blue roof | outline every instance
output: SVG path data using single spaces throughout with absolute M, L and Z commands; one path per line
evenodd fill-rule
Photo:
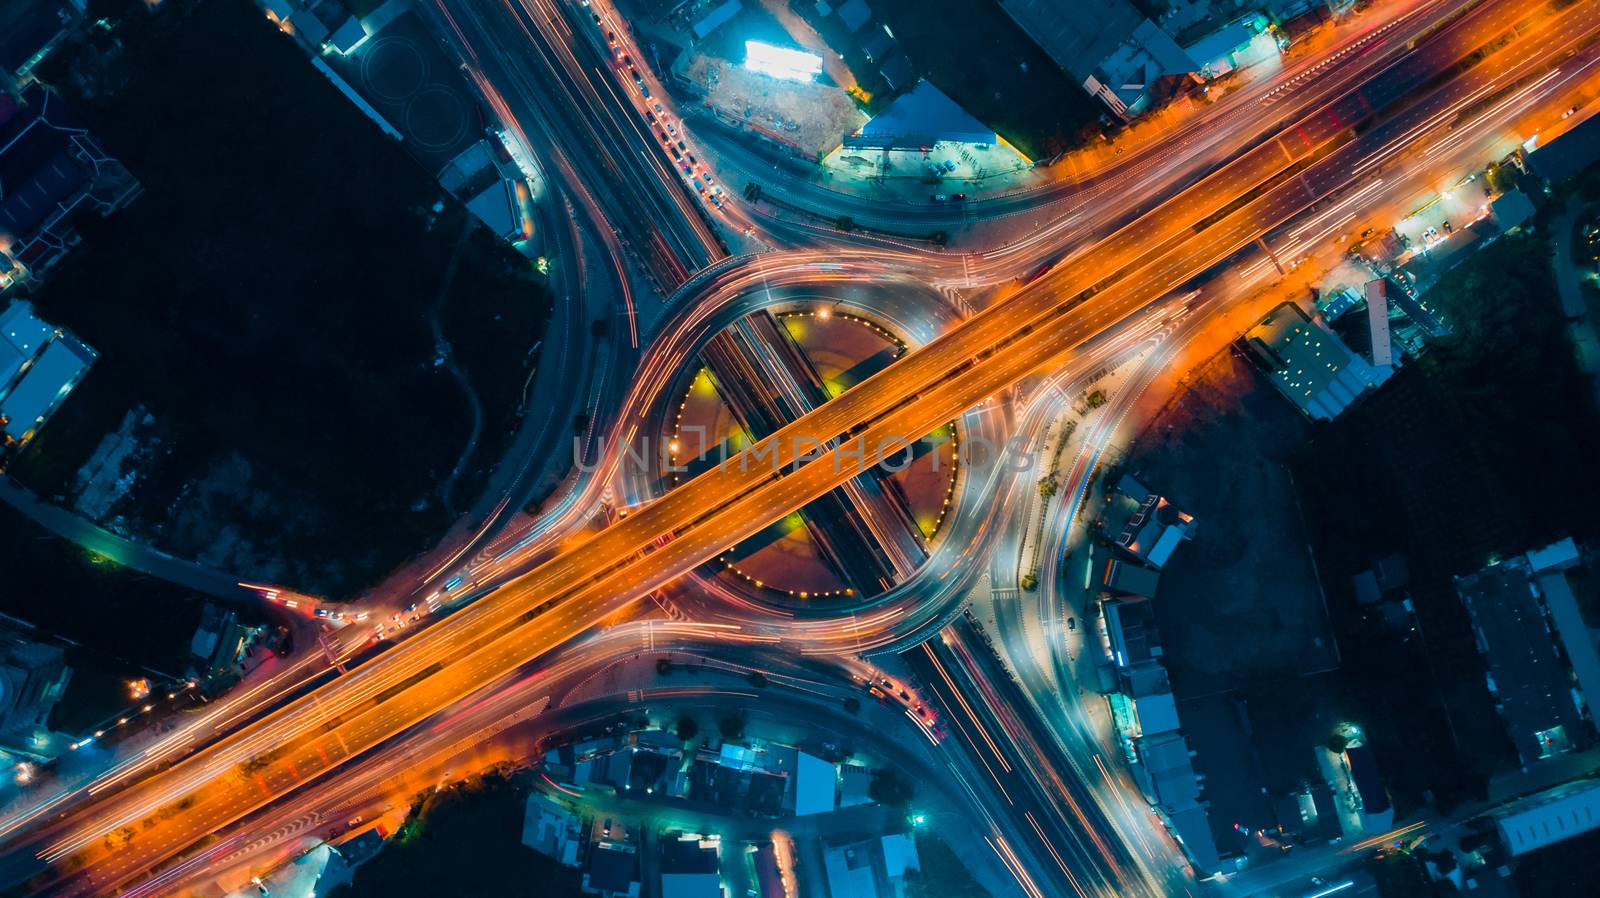
M 975 118 L 929 82 L 923 81 L 897 99 L 884 111 L 867 122 L 860 131 L 860 136 L 872 143 L 903 145 L 930 145 L 939 141 L 974 143 L 996 143 L 996 133 Z

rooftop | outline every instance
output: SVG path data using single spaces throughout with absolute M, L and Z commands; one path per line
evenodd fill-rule
M 1532 582 L 1527 562 L 1519 557 L 1457 580 L 1457 591 L 1468 612 L 1479 647 L 1487 662 L 1490 689 L 1521 759 L 1528 763 L 1568 751 L 1584 734 L 1584 724 L 1572 698 L 1572 677 L 1560 654 Z
M 1315 419 L 1330 420 L 1348 408 L 1359 396 L 1388 378 L 1387 369 L 1376 369 L 1352 353 L 1337 337 L 1310 319 L 1298 305 L 1286 301 L 1274 309 L 1245 334 L 1246 343 L 1260 361 L 1272 383 L 1307 415 Z

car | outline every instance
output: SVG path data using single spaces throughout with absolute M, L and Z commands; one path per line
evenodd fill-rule
M 702 172 L 701 177 L 707 185 L 711 184 L 713 180 L 710 171 Z
M 692 178 L 693 176 L 693 170 L 689 165 L 685 164 L 681 166 L 682 173 L 687 177 Z
M 688 153 L 687 157 L 691 164 L 697 163 L 696 157 L 692 153 Z
M 930 201 L 934 203 L 943 203 L 948 202 L 949 198 L 946 194 L 934 194 L 930 196 Z
M 611 46 L 617 46 L 617 39 L 615 31 L 607 31 L 607 39 Z
M 675 148 L 669 148 L 672 156 L 676 160 L 681 160 L 682 154 Z
M 673 124 L 669 122 L 667 125 L 667 129 L 670 133 L 675 134 L 677 133 L 677 130 Z
M 711 200 L 718 208 L 722 208 L 724 205 L 724 201 L 721 195 L 713 193 Z
M 967 198 L 967 194 L 963 193 L 958 193 L 951 195 L 951 200 L 956 202 L 965 201 Z
M 697 182 L 695 184 L 697 191 L 701 194 L 706 194 L 707 192 L 706 186 Z
M 687 150 L 686 142 L 681 139 L 677 140 L 677 145 L 680 150 Z
M 1563 112 L 1562 117 L 1564 119 L 1569 118 L 1578 112 L 1580 106 L 1574 105 Z
M 612 822 L 611 818 L 606 818 L 603 825 L 603 834 L 608 837 L 611 835 L 612 829 Z

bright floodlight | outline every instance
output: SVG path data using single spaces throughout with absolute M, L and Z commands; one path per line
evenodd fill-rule
M 796 50 L 779 47 L 756 41 L 746 41 L 747 58 L 744 65 L 748 70 L 787 80 L 806 81 L 814 80 L 821 70 L 821 59 L 816 55 Z

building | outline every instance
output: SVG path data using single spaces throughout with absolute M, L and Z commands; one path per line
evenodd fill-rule
M 1135 747 L 1138 762 L 1133 769 L 1135 778 L 1148 799 L 1202 876 L 1218 872 L 1221 862 L 1207 814 L 1207 804 L 1201 798 L 1201 785 L 1192 763 L 1192 753 L 1185 738 L 1177 732 L 1168 732 L 1137 740 Z
M 521 843 L 569 867 L 575 867 L 579 865 L 578 853 L 583 840 L 578 817 L 542 793 L 534 790 L 526 802 Z
M 1151 601 L 1145 597 L 1107 599 L 1103 603 L 1107 632 L 1107 643 L 1115 669 L 1116 690 L 1107 696 L 1116 732 L 1142 792 L 1185 851 L 1202 877 L 1221 871 L 1223 864 L 1211 823 L 1209 803 L 1200 799 L 1201 779 L 1193 767 L 1194 752 L 1183 734 L 1175 697 L 1166 670 L 1160 661 L 1161 653 Z M 1155 571 L 1129 565 L 1130 569 L 1156 577 Z
M 754 876 L 760 891 L 760 898 L 789 898 L 789 892 L 774 843 L 769 841 L 759 843 L 752 854 L 752 864 Z
M 191 670 L 195 676 L 206 679 L 224 677 L 237 673 L 240 660 L 259 630 L 239 622 L 236 612 L 214 603 L 203 606 L 200 624 L 191 640 Z
M 533 235 L 530 193 L 520 173 L 500 144 L 481 138 L 447 162 L 438 175 L 439 183 L 460 201 L 475 218 L 499 238 L 511 241 L 526 239 Z
M 1593 115 L 1549 142 L 1533 150 L 1527 157 L 1528 167 L 1533 173 L 1552 185 L 1562 183 L 1596 162 L 1600 160 L 1600 115 Z
M 835 810 L 838 774 L 834 764 L 801 751 L 798 755 L 794 794 L 794 812 L 798 817 Z
M 1478 648 L 1486 660 L 1488 688 L 1524 766 L 1587 746 L 1587 728 L 1577 702 L 1573 673 L 1563 659 L 1533 580 L 1532 570 L 1526 558 L 1521 555 L 1456 581 L 1456 590 L 1471 619 Z
M 1153 607 L 1147 597 L 1134 597 L 1107 598 L 1102 604 L 1111 659 L 1116 668 L 1127 669 L 1149 661 L 1158 661 L 1162 653 Z
M 1192 538 L 1196 520 L 1156 493 L 1148 493 L 1143 496 L 1129 496 L 1139 503 L 1138 509 L 1129 517 L 1115 544 L 1141 562 L 1157 570 L 1163 568 L 1179 544 Z M 1124 477 L 1121 486 L 1130 485 L 1140 491 L 1144 490 L 1130 477 Z
M 47 751 L 49 744 L 48 717 L 70 682 L 72 671 L 66 664 L 63 648 L 34 641 L 26 631 L 7 622 L 0 623 L 0 759 L 46 760 L 54 753 Z
M 902 883 L 907 872 L 921 870 L 914 839 L 909 834 L 897 833 L 874 839 L 869 838 L 825 845 L 823 857 L 829 898 L 891 898 L 902 893 Z
M 15 453 L 25 447 L 79 382 L 98 356 L 93 350 L 62 329 L 50 326 L 34 316 L 32 305 L 25 300 L 14 300 L 0 314 L 0 453 Z
M 862 125 L 859 131 L 844 138 L 845 147 L 921 151 L 941 142 L 992 145 L 998 141 L 996 133 L 973 117 L 954 101 L 929 82 L 921 81 L 911 90 L 894 100 L 888 108 Z
M 1129 0 L 1086 0 L 1069 4 L 1053 0 L 1002 0 L 1002 8 L 1029 34 L 1062 69 L 1125 121 L 1140 115 L 1200 68 L 1170 35 L 1140 13 Z
M 1151 597 L 1156 593 L 1160 575 L 1155 571 L 1127 561 L 1112 559 L 1107 565 L 1103 581 L 1105 588 L 1114 594 Z
M 1509 854 L 1514 857 L 1557 843 L 1600 827 L 1600 781 L 1589 779 L 1561 785 L 1513 803 L 1495 812 L 1497 830 Z
M 1363 831 L 1369 833 L 1385 832 L 1392 828 L 1393 818 L 1393 808 L 1383 783 L 1375 752 L 1369 744 L 1347 746 L 1344 753 L 1344 759 L 1350 780 L 1355 792 L 1355 807 L 1361 813 Z
M 1393 368 L 1394 358 L 1390 326 L 1388 294 L 1390 289 L 1390 282 L 1383 277 L 1369 281 L 1365 286 L 1365 298 L 1367 305 L 1371 348 L 1370 353 L 1373 365 L 1380 369 Z
M 1314 321 L 1294 302 L 1285 302 L 1276 307 L 1245 334 L 1245 344 L 1275 387 L 1310 418 L 1331 421 L 1367 392 L 1383 383 L 1393 371 L 1370 365 L 1350 351 L 1335 335 Z
M 84 0 L 8 0 L 0 5 L 0 93 L 7 88 L 21 88 L 30 82 L 34 68 L 66 37 L 82 18 L 85 7 Z
M 28 280 L 36 280 L 81 239 L 72 225 L 72 217 L 88 210 L 105 217 L 130 203 L 141 189 L 119 162 L 106 153 L 53 92 L 36 83 L 18 98 L 0 92 L 0 292 Z
M 718 842 L 681 834 L 676 837 L 662 837 L 660 862 L 661 876 L 660 898 L 724 898 L 719 872 Z
M 590 849 L 581 887 L 585 893 L 598 895 L 602 898 L 639 898 L 641 886 L 639 875 L 640 864 L 635 846 L 620 841 L 601 840 Z

